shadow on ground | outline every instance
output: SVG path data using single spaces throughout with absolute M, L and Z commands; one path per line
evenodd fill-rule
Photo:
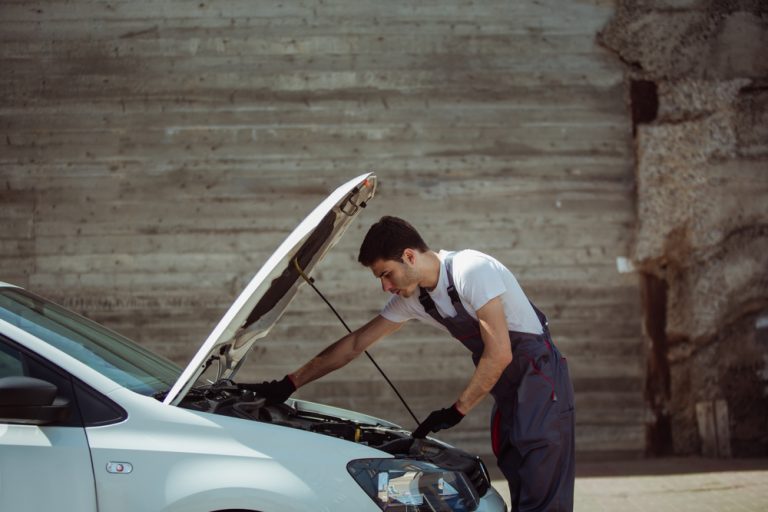
M 684 458 L 670 458 L 593 461 L 578 461 L 575 488 L 575 512 L 652 510 L 656 512 L 678 512 L 682 510 L 760 512 L 768 511 L 768 459 L 707 459 L 698 457 Z M 489 465 L 493 485 L 509 505 L 510 498 L 506 482 L 498 469 Z
M 768 459 L 761 458 L 749 459 L 713 459 L 697 457 L 675 457 L 673 458 L 651 458 L 620 460 L 582 461 L 577 458 L 576 471 L 576 478 L 678 475 L 700 473 L 713 473 L 739 471 L 768 471 Z M 492 480 L 504 480 L 503 476 L 492 457 L 483 457 Z

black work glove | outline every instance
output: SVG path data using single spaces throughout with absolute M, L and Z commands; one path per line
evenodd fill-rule
M 245 389 L 253 391 L 266 399 L 265 405 L 273 405 L 285 402 L 296 389 L 295 385 L 287 374 L 281 381 L 274 380 L 267 382 L 263 382 L 259 384 L 244 384 L 240 386 Z
M 456 408 L 456 403 L 450 407 L 433 411 L 419 426 L 412 434 L 412 438 L 424 438 L 429 432 L 437 432 L 441 430 L 450 428 L 456 425 L 463 419 L 464 415 Z

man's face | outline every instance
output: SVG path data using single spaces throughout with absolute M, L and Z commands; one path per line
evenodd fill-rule
M 402 296 L 403 297 L 409 297 L 418 289 L 419 275 L 416 269 L 413 265 L 413 261 L 409 254 L 403 254 L 403 262 L 395 260 L 377 260 L 370 266 L 371 270 L 376 277 L 380 279 L 383 291 Z

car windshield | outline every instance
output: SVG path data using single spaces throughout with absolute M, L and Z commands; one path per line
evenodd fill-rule
M 148 396 L 167 390 L 180 377 L 181 369 L 171 362 L 145 349 L 134 342 L 96 323 L 51 302 L 20 289 L 12 288 L 0 288 L 0 318 L 43 340 L 85 364 L 124 387 Z

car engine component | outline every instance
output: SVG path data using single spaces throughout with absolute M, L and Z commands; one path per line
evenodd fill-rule
M 189 409 L 230 416 L 303 430 L 322 435 L 332 436 L 352 442 L 364 444 L 388 453 L 395 457 L 427 462 L 446 469 L 463 473 L 472 485 L 479 496 L 483 496 L 490 486 L 490 480 L 486 467 L 480 458 L 431 439 L 413 439 L 409 431 L 387 425 L 369 424 L 302 409 L 296 406 L 296 400 L 281 404 L 265 406 L 265 399 L 229 380 L 223 380 L 209 386 L 192 388 L 180 405 Z

